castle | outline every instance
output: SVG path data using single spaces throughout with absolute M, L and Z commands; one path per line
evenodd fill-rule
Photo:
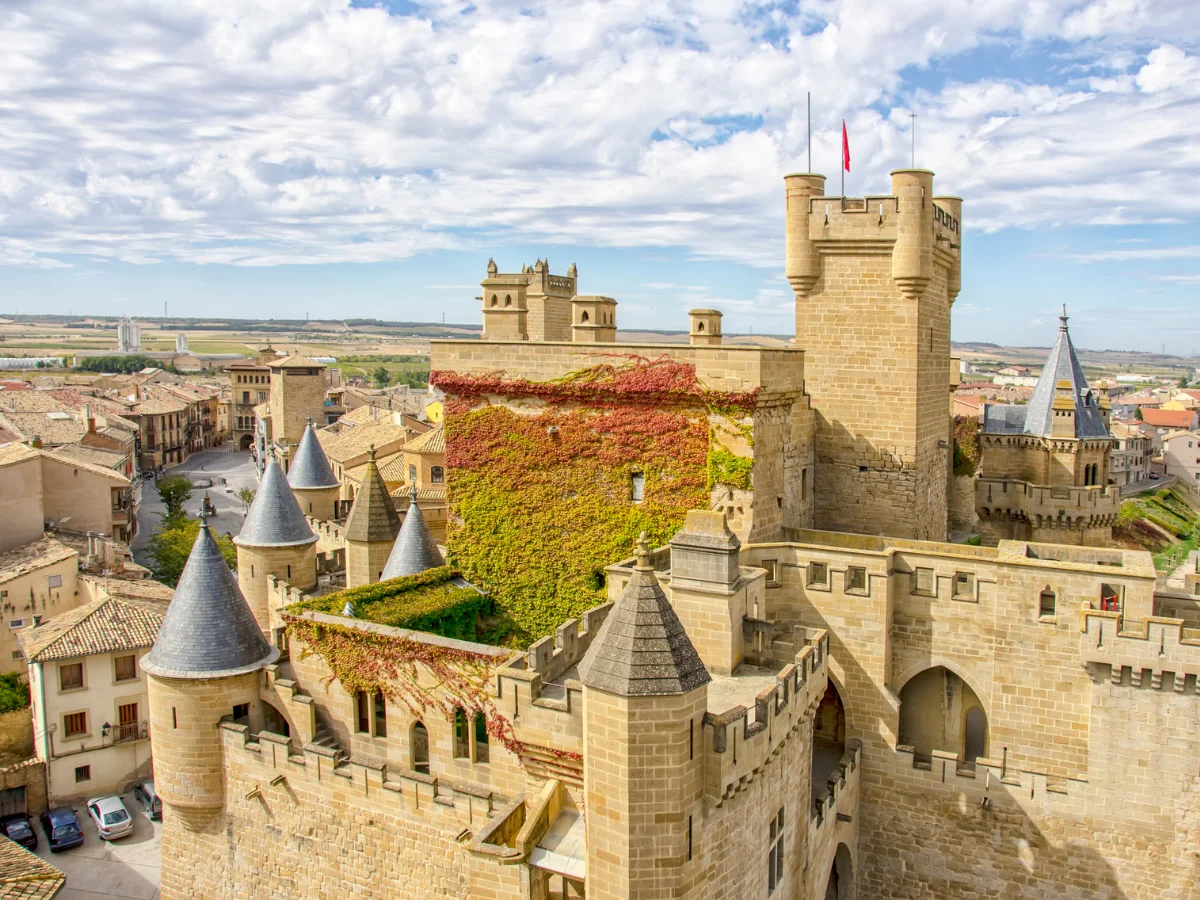
M 308 516 L 295 494 L 336 489 L 310 426 L 299 441 L 289 484 L 270 461 L 239 541 L 236 577 L 203 527 L 145 668 L 148 674 L 156 784 L 164 803 L 162 897 L 578 898 L 786 898 L 790 899 L 1019 897 L 1200 898 L 1200 597 L 1163 591 L 1148 554 L 1097 546 L 1102 519 L 1081 526 L 1014 503 L 992 524 L 996 493 L 1064 491 L 1081 503 L 1107 478 L 1102 406 L 1083 391 L 1064 326 L 1056 358 L 1073 367 L 1017 422 L 985 429 L 982 474 L 963 491 L 951 472 L 949 313 L 960 284 L 961 200 L 934 196 L 931 172 L 902 170 L 885 197 L 826 198 L 821 175 L 787 176 L 787 275 L 797 295 L 797 348 L 767 349 L 724 343 L 717 311 L 693 310 L 687 345 L 616 344 L 615 301 L 578 292 L 578 272 L 558 279 L 544 262 L 507 276 L 490 263 L 482 294 L 485 341 L 435 341 L 431 380 L 445 392 L 445 456 L 450 517 L 444 555 L 432 538 L 415 493 L 402 520 L 372 458 L 347 521 Z M 987 490 L 991 547 L 947 543 L 952 508 L 970 507 Z

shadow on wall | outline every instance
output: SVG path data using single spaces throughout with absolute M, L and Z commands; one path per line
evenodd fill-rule
M 982 792 L 983 782 L 951 774 L 966 787 L 944 782 L 939 768 L 915 768 L 888 743 L 899 739 L 902 712 L 889 690 L 880 688 L 837 636 L 845 626 L 841 620 L 833 624 L 805 603 L 801 624 L 830 630 L 831 683 L 836 678 L 844 709 L 846 738 L 864 741 L 859 811 L 859 842 L 847 897 L 875 900 L 976 900 L 980 897 L 1060 897 L 1114 900 L 1158 900 L 1165 895 L 1156 886 L 1131 897 L 1119 887 L 1116 870 L 1092 845 L 1063 836 L 1080 830 L 1078 822 L 1047 818 L 1036 822 L 1005 798 L 1007 787 L 991 791 L 997 800 L 986 808 L 973 796 Z M 987 748 L 986 729 L 982 739 L 966 719 L 971 708 L 978 708 L 986 721 L 988 712 L 961 679 L 937 665 L 909 679 L 928 693 L 935 687 L 944 692 L 947 684 L 959 695 L 942 702 L 961 718 L 956 740 Z M 1136 835 L 1130 835 L 1128 854 L 1131 861 L 1146 856 L 1134 847 Z M 842 891 L 847 864 L 838 869 L 837 891 Z M 843 898 L 826 890 L 826 900 Z M 1180 898 L 1197 897 L 1184 891 Z
M 857 900 L 855 889 L 855 876 L 851 854 L 849 849 L 844 843 L 840 843 L 837 848 L 834 861 L 829 875 L 823 900 Z

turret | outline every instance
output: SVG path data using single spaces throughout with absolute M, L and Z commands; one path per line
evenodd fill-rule
M 268 604 L 267 575 L 273 575 L 302 590 L 310 589 L 316 585 L 315 545 L 318 539 L 307 522 L 284 476 L 277 460 L 272 456 L 269 460 L 241 531 L 234 540 L 238 555 L 238 582 L 243 595 L 264 633 L 269 633 L 271 628 Z
M 417 490 L 414 483 L 411 492 L 410 504 L 393 547 L 381 574 L 380 580 L 412 575 L 445 565 L 444 560 L 428 527 L 418 503 Z
M 488 277 L 482 281 L 483 327 L 482 339 L 486 341 L 529 340 L 527 295 L 530 278 L 526 275 L 505 275 L 496 273 L 494 261 L 489 260 Z
M 785 272 L 798 300 L 806 298 L 820 276 L 821 268 L 819 252 L 810 236 L 811 199 L 824 195 L 825 176 L 811 173 L 799 173 L 785 176 L 786 194 L 786 213 L 785 217 L 786 243 Z
M 287 480 L 303 513 L 319 520 L 333 520 L 337 518 L 337 508 L 340 486 L 316 435 L 310 415 L 305 431 L 293 456 L 287 475 Z
M 689 311 L 689 340 L 691 345 L 698 346 L 705 346 L 720 345 L 722 341 L 721 322 L 724 314 L 714 309 L 694 309 Z
M 587 894 L 590 900 L 664 900 L 682 895 L 682 886 L 698 877 L 701 853 L 693 858 L 689 848 L 698 840 L 693 833 L 701 821 L 703 728 L 710 676 L 656 579 L 644 533 L 637 547 L 637 566 L 578 668 L 583 690 Z
M 141 661 L 141 668 L 147 673 L 151 739 L 154 749 L 155 788 L 167 808 L 163 828 L 197 832 L 207 830 L 212 819 L 225 806 L 221 719 L 243 719 L 254 732 L 262 729 L 263 718 L 259 694 L 262 667 L 276 661 L 280 651 L 268 644 L 223 557 L 204 517 L 199 532 L 151 651 Z
M 357 494 L 345 526 L 346 554 L 346 582 L 348 588 L 359 587 L 380 580 L 400 528 L 400 520 L 384 481 L 377 467 L 374 446 L 369 447 L 368 461 L 361 488 Z
M 892 171 L 892 193 L 896 196 L 899 220 L 897 236 L 892 255 L 892 278 L 903 295 L 910 299 L 916 299 L 923 294 L 932 277 L 934 232 L 933 227 L 934 207 L 932 191 L 934 173 L 928 170 L 910 169 Z
M 572 342 L 577 343 L 613 343 L 616 339 L 616 310 L 617 302 L 612 298 L 595 295 L 579 295 L 571 299 Z

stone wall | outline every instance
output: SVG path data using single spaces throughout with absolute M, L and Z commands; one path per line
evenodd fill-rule
M 950 530 L 969 533 L 978 531 L 979 521 L 975 505 L 975 475 L 952 475 L 948 501 Z

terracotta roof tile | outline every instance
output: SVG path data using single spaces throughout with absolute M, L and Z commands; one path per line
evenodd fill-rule
M 426 433 L 415 438 L 407 443 L 404 448 L 406 452 L 421 454 L 441 454 L 445 452 L 445 445 L 444 430 L 442 426 L 438 425 Z
M 17 632 L 17 638 L 28 662 L 45 662 L 124 650 L 152 647 L 166 613 L 169 601 L 144 598 L 133 599 L 112 594 L 57 616 L 39 626 Z
M 66 877 L 62 872 L 44 860 L 12 841 L 5 839 L 0 842 L 0 900 L 50 900 L 57 895 L 66 883 Z
M 46 536 L 40 539 L 10 550 L 0 554 L 0 584 L 33 571 L 78 555 L 77 551 L 52 537 Z

